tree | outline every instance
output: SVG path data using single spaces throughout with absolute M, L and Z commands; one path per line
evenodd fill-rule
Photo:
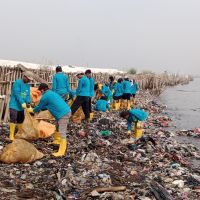
M 128 74 L 136 74 L 137 72 L 138 71 L 134 68 L 130 68 L 132 69 L 129 69 Z
M 140 73 L 143 74 L 155 74 L 155 73 L 149 70 L 144 70 Z

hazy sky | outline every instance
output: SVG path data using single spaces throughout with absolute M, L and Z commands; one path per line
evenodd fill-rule
M 0 59 L 18 60 L 39 63 L 68 64 L 85 66 L 108 67 L 121 69 L 134 67 L 140 70 L 147 70 L 160 71 L 167 70 L 177 72 L 181 72 L 200 73 L 200 0 L 0 0 Z

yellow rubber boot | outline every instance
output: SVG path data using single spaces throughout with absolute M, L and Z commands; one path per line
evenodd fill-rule
M 142 124 L 141 122 L 137 122 L 135 125 L 135 131 L 134 138 L 137 139 L 141 138 L 143 133 Z
M 124 109 L 128 110 L 128 100 L 124 100 Z
M 18 132 L 20 132 L 21 133 L 23 129 L 22 127 L 22 123 L 18 124 Z
M 90 121 L 92 121 L 94 117 L 94 113 L 92 111 L 90 114 Z
M 10 136 L 9 137 L 12 142 L 14 140 L 14 136 L 15 132 L 16 124 L 12 123 L 10 123 Z
M 130 103 L 131 105 L 129 106 L 134 107 L 134 98 L 131 98 Z
M 68 101 L 68 106 L 70 106 L 70 108 L 73 102 L 71 99 Z
M 100 90 L 102 89 L 103 85 L 101 84 L 99 84 L 98 87 Z
M 112 107 L 115 111 L 116 109 L 116 101 L 114 100 L 112 104 Z
M 131 103 L 129 99 L 127 102 L 127 110 L 130 110 L 131 108 Z
M 61 138 L 58 152 L 54 153 L 51 154 L 56 157 L 60 157 L 64 156 L 67 149 L 67 139 L 65 138 Z
M 119 106 L 118 104 L 119 107 L 119 111 L 121 108 L 122 100 L 119 100 Z
M 116 101 L 115 110 L 119 110 L 120 108 L 120 104 L 121 103 L 117 102 Z
M 60 138 L 60 133 L 57 131 L 55 131 L 53 135 L 54 139 L 54 141 L 50 144 L 54 144 L 59 145 L 60 144 L 61 136 Z
M 125 100 L 121 100 L 121 104 L 120 108 L 123 109 L 125 108 Z

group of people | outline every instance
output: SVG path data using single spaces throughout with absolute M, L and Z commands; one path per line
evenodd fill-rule
M 134 103 L 135 96 L 139 88 L 138 89 L 138 85 L 135 81 L 135 80 L 130 81 L 129 78 L 125 78 L 124 80 L 121 78 L 120 78 L 116 81 L 115 81 L 113 76 L 110 76 L 109 79 L 110 82 L 106 83 L 100 89 L 102 95 L 101 100 L 99 103 L 97 101 L 97 105 L 95 108 L 99 111 L 106 111 L 107 108 L 109 110 L 110 108 L 106 102 L 104 101 L 109 101 L 110 104 L 114 110 L 119 110 L 119 108 L 130 110 L 131 106 L 131 102 Z M 104 106 L 99 107 L 100 102 L 104 102 Z M 103 110 L 101 109 L 102 107 L 103 109 Z
M 135 81 L 131 81 L 127 78 L 124 79 L 120 78 L 116 82 L 113 77 L 109 77 L 109 82 L 104 84 L 105 85 L 96 84 L 90 69 L 86 70 L 85 73 L 77 73 L 78 80 L 78 88 L 71 90 L 68 76 L 62 72 L 62 66 L 56 66 L 56 73 L 53 77 L 51 90 L 46 83 L 41 83 L 38 88 L 42 95 L 38 104 L 31 108 L 30 87 L 29 83 L 32 79 L 30 72 L 25 72 L 22 79 L 16 80 L 14 84 L 13 84 L 9 106 L 10 110 L 10 141 L 14 140 L 14 136 L 16 127 L 17 125 L 19 132 L 22 128 L 22 124 L 25 118 L 24 111 L 26 109 L 30 113 L 34 114 L 44 110 L 48 110 L 56 120 L 58 125 L 57 130 L 54 134 L 53 144 L 59 145 L 58 152 L 52 153 L 56 157 L 64 156 L 68 145 L 66 135 L 68 130 L 67 127 L 71 116 L 81 107 L 85 116 L 85 120 L 87 123 L 91 121 L 93 117 L 92 106 L 92 101 L 95 96 L 96 102 L 94 108 L 95 110 L 105 112 L 111 108 L 118 110 L 120 106 L 126 103 L 126 110 L 121 112 L 119 115 L 128 121 L 128 130 L 131 131 L 131 122 L 138 121 L 147 117 L 146 113 L 136 109 L 130 110 L 131 107 L 130 102 L 131 98 L 134 98 L 138 89 L 138 85 Z M 68 105 L 69 100 L 71 100 L 71 106 Z

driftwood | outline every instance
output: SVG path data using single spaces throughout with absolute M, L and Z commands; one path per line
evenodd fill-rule
M 100 193 L 101 192 L 114 192 L 125 191 L 126 190 L 126 186 L 116 186 L 112 187 L 98 187 L 93 190 L 95 190 Z
M 0 123 L 2 118 L 3 114 L 4 108 L 5 97 L 3 96 L 1 97 L 0 98 Z
M 173 198 L 166 189 L 157 182 L 156 181 L 152 181 L 154 182 L 151 182 L 151 191 L 157 200 L 173 200 Z

